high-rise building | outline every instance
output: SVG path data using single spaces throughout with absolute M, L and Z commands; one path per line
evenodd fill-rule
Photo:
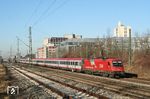
M 114 36 L 117 37 L 129 37 L 129 33 L 131 33 L 131 27 L 130 26 L 126 26 L 124 25 L 120 22 L 118 22 L 118 24 L 116 28 L 114 30 Z

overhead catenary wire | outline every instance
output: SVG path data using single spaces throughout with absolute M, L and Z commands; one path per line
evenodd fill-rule
M 50 11 L 52 12 L 47 15 L 48 17 L 49 15 L 54 13 L 59 9 L 65 5 L 69 0 L 66 0 L 63 2 L 56 8 L 52 11 Z
M 15 37 L 28 48 L 29 48 L 29 45 L 27 44 L 17 36 Z M 20 52 L 21 54 L 21 51 L 25 50 L 23 47 L 23 50 L 20 46 L 19 49 L 21 49 Z M 28 54 L 28 51 L 27 52 Z
M 59 9 L 65 5 L 69 0 L 64 0 L 59 6 L 55 8 L 49 13 L 48 13 L 47 17 L 46 15 L 45 17 L 43 16 L 45 15 L 41 16 L 45 18 L 42 19 L 45 19 L 46 19 L 46 18 L 54 13 Z M 43 20 L 41 19 L 43 18 L 41 18 L 39 19 L 31 26 L 34 27 L 41 21 Z M 48 11 L 47 10 L 47 12 L 48 12 Z
M 33 11 L 31 15 L 28 19 L 26 23 L 25 24 L 25 28 L 28 24 L 32 19 L 37 12 L 39 8 L 42 3 L 43 0 L 39 0 L 39 2 Z
M 27 44 L 17 36 L 15 37 L 19 39 L 18 40 L 22 42 L 22 43 L 28 47 L 30 46 Z
M 56 0 L 53 0 L 47 8 L 40 16 L 33 24 L 32 27 L 34 27 L 43 17 L 53 6 L 56 2 Z

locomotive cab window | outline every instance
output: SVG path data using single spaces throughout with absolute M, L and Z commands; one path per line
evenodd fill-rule
M 121 61 L 113 61 L 112 64 L 113 62 L 113 66 L 119 67 L 123 65 Z

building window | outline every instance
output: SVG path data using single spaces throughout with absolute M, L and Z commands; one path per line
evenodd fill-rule
M 127 33 L 124 33 L 124 37 L 127 37 Z
M 127 30 L 124 30 L 124 33 L 127 33 Z

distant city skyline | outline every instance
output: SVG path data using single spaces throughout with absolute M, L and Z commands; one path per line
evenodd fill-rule
M 1 33 L 0 40 L 0 51 L 3 56 L 8 57 L 10 54 L 10 49 L 12 49 L 12 55 L 16 55 L 17 51 L 17 41 L 16 36 L 17 36 L 26 43 L 28 44 L 29 25 L 32 27 L 33 47 L 33 52 L 35 52 L 37 48 L 41 46 L 44 38 L 49 37 L 60 37 L 66 34 L 72 34 L 72 33 L 83 36 L 83 38 L 91 38 L 102 37 L 107 34 L 109 29 L 112 37 L 113 35 L 113 30 L 116 26 L 119 20 L 125 25 L 131 26 L 133 35 L 137 32 L 141 35 L 147 31 L 147 29 L 150 29 L 150 23 L 149 21 L 150 15 L 149 11 L 150 7 L 150 0 L 11 0 L 1 0 L 0 5 L 0 33 Z M 21 53 L 26 54 L 28 49 L 24 44 L 20 42 L 20 49 Z

